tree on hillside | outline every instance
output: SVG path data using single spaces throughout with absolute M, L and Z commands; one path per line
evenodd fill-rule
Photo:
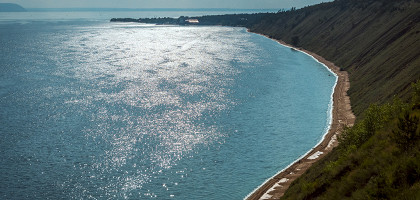
M 415 116 L 410 116 L 408 112 L 405 112 L 403 116 L 399 118 L 398 123 L 398 129 L 392 131 L 393 135 L 392 136 L 395 141 L 401 149 L 406 150 L 410 149 L 414 144 L 414 141 L 416 141 L 420 138 L 420 134 L 417 131 L 419 120 L 419 118 Z
M 417 80 L 417 82 L 412 83 L 411 86 L 413 90 L 413 103 L 420 103 L 420 80 Z

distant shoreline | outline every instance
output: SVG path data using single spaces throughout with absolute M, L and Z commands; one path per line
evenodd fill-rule
M 256 11 L 263 12 L 274 12 L 278 10 L 279 9 L 242 9 L 222 8 L 26 8 L 27 11 L 32 12 L 149 12 L 153 11 L 174 12 L 178 12 L 189 11 L 198 12 L 203 11 L 224 12 L 258 12 Z M 166 16 L 161 16 L 164 17 Z
M 249 200 L 270 199 L 277 199 L 283 196 L 285 192 L 293 181 L 297 179 L 301 175 L 314 163 L 319 160 L 331 151 L 334 147 L 338 145 L 337 136 L 342 131 L 345 126 L 352 126 L 355 121 L 355 116 L 351 110 L 350 99 L 347 92 L 350 87 L 350 84 L 347 72 L 343 71 L 333 63 L 314 53 L 304 49 L 298 48 L 286 43 L 283 41 L 274 39 L 262 34 L 255 33 L 277 41 L 279 44 L 304 53 L 312 57 L 326 67 L 338 77 L 332 95 L 332 120 L 329 129 L 320 142 L 303 156 L 269 179 L 247 196 L 244 198 Z
M 18 4 L 12 3 L 0 3 L 0 12 L 26 12 L 27 10 Z

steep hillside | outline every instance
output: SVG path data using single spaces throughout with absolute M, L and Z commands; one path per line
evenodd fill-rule
M 282 199 L 418 199 L 420 194 L 420 82 L 413 83 L 420 78 L 420 2 L 407 0 L 396 1 L 386 0 L 337 0 L 331 3 L 326 3 L 298 10 L 293 10 L 269 15 L 257 23 L 249 27 L 251 31 L 261 33 L 311 51 L 321 55 L 349 72 L 351 85 L 349 93 L 353 109 L 360 120 L 351 128 L 345 130 L 339 138 L 340 145 L 309 169 L 289 187 Z
M 403 103 L 397 100 L 380 106 L 374 105 L 370 106 L 365 113 L 365 118 L 361 120 L 353 127 L 346 130 L 340 138 L 340 145 L 329 154 L 310 168 L 299 178 L 291 184 L 282 199 L 402 199 L 420 199 L 420 149 L 420 81 L 413 85 L 416 93 L 413 103 Z
M 249 27 L 251 31 L 261 33 L 280 40 L 299 46 L 316 53 L 335 63 L 349 72 L 350 76 L 351 86 L 349 93 L 355 114 L 359 115 L 372 103 L 383 103 L 391 100 L 395 94 L 405 100 L 409 97 L 408 90 L 410 83 L 420 78 L 420 2 L 405 0 L 400 1 L 382 0 L 339 0 L 329 3 L 325 3 L 301 9 L 269 15 L 259 22 Z

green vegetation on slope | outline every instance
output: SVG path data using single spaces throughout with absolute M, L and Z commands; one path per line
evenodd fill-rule
M 365 114 L 365 118 L 352 127 L 347 129 L 339 139 L 341 144 L 324 158 L 315 164 L 289 187 L 282 199 L 343 199 L 347 198 L 356 199 L 420 199 L 420 152 L 420 80 L 412 86 L 416 92 L 413 99 L 413 103 L 405 103 L 395 98 L 393 102 L 380 105 L 373 105 L 368 108 Z
M 407 0 L 394 1 L 390 0 L 337 0 L 330 3 L 325 3 L 293 11 L 281 12 L 269 15 L 250 27 L 250 31 L 264 34 L 270 37 L 284 41 L 314 52 L 322 56 L 348 71 L 350 76 L 351 87 L 349 93 L 353 110 L 358 117 L 373 103 L 381 103 L 390 102 L 395 94 L 407 101 L 410 96 L 408 92 L 409 84 L 420 77 L 420 22 L 420 2 Z
M 351 87 L 349 93 L 354 111 L 359 121 L 351 128 L 346 129 L 339 139 L 340 145 L 314 165 L 291 185 L 282 199 L 420 199 L 420 82 L 411 84 L 420 78 L 420 1 L 406 0 L 397 1 L 387 0 L 337 0 L 330 3 L 325 3 L 293 11 L 281 12 L 269 15 L 250 27 L 251 31 L 261 33 L 273 38 L 281 40 L 314 52 L 335 63 L 349 72 Z M 415 92 L 411 101 L 410 84 Z

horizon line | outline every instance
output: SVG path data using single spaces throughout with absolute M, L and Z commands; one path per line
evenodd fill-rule
M 158 10 L 179 11 L 180 11 L 189 10 L 187 11 L 194 10 L 213 10 L 217 11 L 222 10 L 233 10 L 231 11 L 238 10 L 274 10 L 279 10 L 284 8 L 120 8 L 100 7 L 73 7 L 71 8 L 24 8 L 27 10 L 35 10 L 33 11 L 40 10 L 105 10 L 109 11 L 116 10 L 128 10 L 137 11 Z

